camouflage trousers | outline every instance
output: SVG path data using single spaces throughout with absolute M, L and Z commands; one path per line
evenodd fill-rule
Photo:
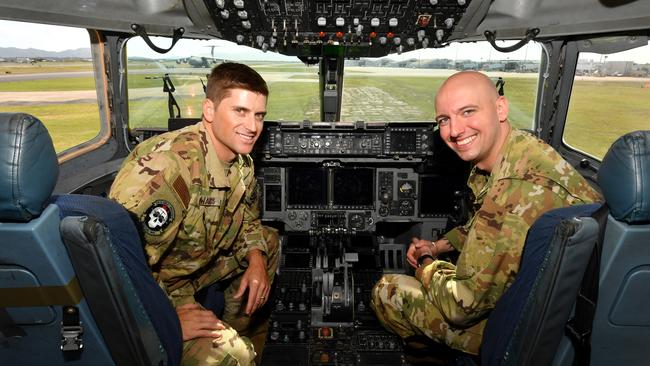
M 457 328 L 447 322 L 442 314 L 428 298 L 428 294 L 418 279 L 412 276 L 395 274 L 383 276 L 374 287 L 372 291 L 371 305 L 381 323 L 387 328 L 403 338 L 415 335 L 424 335 L 440 343 L 446 344 L 452 348 L 471 354 L 478 354 L 486 321 L 486 319 L 468 328 Z
M 240 285 L 244 268 L 241 268 L 224 291 L 225 301 L 224 313 L 221 319 L 227 328 L 221 332 L 222 338 L 213 344 L 213 338 L 198 338 L 184 342 L 183 349 L 182 365 L 187 366 L 242 366 L 255 365 L 255 360 L 261 361 L 261 347 L 263 347 L 268 323 L 268 316 L 259 316 L 261 309 L 250 316 L 245 314 L 245 308 L 247 301 L 246 295 L 236 301 L 233 297 Z M 279 263 L 279 240 L 277 231 L 263 227 L 263 235 L 268 245 L 267 262 L 267 273 L 272 283 Z M 249 337 L 256 339 L 255 346 Z M 260 356 L 256 353 L 256 346 Z

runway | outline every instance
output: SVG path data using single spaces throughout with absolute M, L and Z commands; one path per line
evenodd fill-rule
M 97 94 L 95 90 L 82 90 L 78 91 L 58 91 L 0 92 L 0 105 L 22 105 L 77 102 L 92 102 L 97 100 Z M 456 72 L 456 70 L 438 69 L 394 68 L 378 67 L 345 67 L 345 73 L 346 77 L 362 76 L 367 77 L 446 77 Z M 295 71 L 283 71 L 275 72 L 271 67 L 261 67 L 259 71 L 267 82 L 271 85 L 276 82 L 309 83 L 318 83 L 317 68 L 313 68 L 313 72 Z M 76 72 L 39 73 L 23 74 L 6 74 L 0 75 L 0 90 L 2 82 L 7 82 L 93 77 L 93 71 L 80 71 Z M 154 69 L 140 69 L 129 71 L 129 74 L 158 74 L 162 77 L 165 73 L 173 74 L 177 76 L 184 75 L 191 79 L 196 78 L 196 84 L 200 85 L 200 77 L 205 82 L 205 75 L 211 70 L 199 68 L 194 69 L 182 68 L 156 68 Z M 162 90 L 162 80 L 159 87 L 129 89 L 130 99 L 166 97 Z M 195 96 L 198 89 L 196 85 L 177 85 L 174 96 Z M 489 72 L 487 76 L 518 77 L 536 78 L 537 74 Z M 354 94 L 364 93 L 363 88 L 347 91 Z M 376 90 L 370 90 L 371 94 L 376 94 Z

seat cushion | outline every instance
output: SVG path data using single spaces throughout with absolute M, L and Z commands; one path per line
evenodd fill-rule
M 543 289 L 536 288 L 542 281 L 544 263 L 548 261 L 552 250 L 551 245 L 558 226 L 562 221 L 575 217 L 589 216 L 599 208 L 601 204 L 591 204 L 568 207 L 552 210 L 541 216 L 530 228 L 526 240 L 519 271 L 513 283 L 499 300 L 488 319 L 481 348 L 481 365 L 504 365 L 506 360 L 520 355 L 512 355 L 515 343 L 522 344 L 514 339 L 522 334 L 516 334 L 517 329 L 524 321 L 525 316 L 536 316 L 530 312 L 526 312 L 526 307 L 533 303 L 537 292 Z M 578 283 L 582 280 L 582 275 L 574 280 Z M 575 292 L 570 299 L 575 300 Z
M 631 224 L 641 224 L 650 223 L 650 131 L 635 131 L 622 136 L 614 142 L 604 157 L 598 173 L 598 182 L 610 210 L 610 214 L 616 219 Z
M 19 113 L 0 113 L 0 221 L 26 222 L 40 215 L 49 199 L 58 178 L 58 162 L 51 138 L 47 130 L 39 120 L 27 114 Z
M 53 198 L 53 203 L 60 207 L 61 217 L 76 216 L 91 216 L 101 221 L 109 229 L 111 241 L 117 252 L 156 331 L 158 336 L 166 351 L 170 365 L 179 365 L 182 353 L 182 335 L 179 320 L 169 300 L 163 291 L 154 280 L 145 258 L 143 248 L 136 228 L 127 211 L 117 203 L 101 197 L 82 195 L 61 195 Z

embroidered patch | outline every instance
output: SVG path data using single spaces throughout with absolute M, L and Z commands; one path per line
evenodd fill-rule
M 190 194 L 187 186 L 181 177 L 179 175 L 174 181 L 172 185 L 173 189 L 175 190 L 182 202 L 184 206 L 184 208 L 187 208 L 190 200 Z
M 141 219 L 145 231 L 151 235 L 160 235 L 164 230 L 174 220 L 174 208 L 168 201 L 162 200 L 157 200 L 147 209 Z
M 218 201 L 216 197 L 206 196 L 201 196 L 199 199 L 199 205 L 202 206 L 219 206 L 220 202 Z

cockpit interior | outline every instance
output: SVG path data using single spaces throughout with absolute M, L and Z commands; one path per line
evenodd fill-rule
M 405 257 L 412 236 L 433 241 L 468 218 L 472 201 L 466 182 L 471 167 L 446 146 L 431 112 L 436 89 L 426 90 L 429 119 L 399 120 L 398 107 L 383 119 L 349 119 L 343 110 L 344 99 L 371 109 L 381 107 L 382 102 L 361 93 L 352 98 L 343 93 L 355 83 L 344 78 L 348 69 L 363 82 L 363 69 L 353 68 L 368 62 L 430 49 L 442 51 L 458 43 L 471 47 L 481 41 L 506 55 L 537 41 L 542 52 L 533 58 L 538 76 L 529 80 L 525 92 L 510 94 L 529 64 L 493 75 L 495 83 L 506 97 L 528 98 L 524 128 L 554 147 L 609 199 L 615 196 L 646 213 L 640 217 L 609 216 L 601 271 L 603 301 L 595 325 L 591 364 L 644 364 L 650 355 L 644 346 L 650 334 L 650 319 L 641 309 L 648 301 L 650 257 L 648 216 L 647 171 L 630 178 L 603 162 L 608 146 L 599 146 L 603 154 L 573 149 L 562 134 L 567 130 L 587 140 L 607 128 L 600 126 L 574 132 L 566 120 L 576 77 L 595 77 L 597 60 L 585 72 L 577 58 L 581 51 L 601 53 L 600 64 L 607 65 L 607 55 L 647 46 L 650 29 L 650 1 L 639 0 L 345 0 L 153 0 L 66 1 L 12 0 L 0 3 L 0 20 L 64 25 L 88 30 L 99 127 L 97 136 L 65 149 L 44 152 L 54 163 L 36 167 L 55 176 L 47 179 L 27 170 L 32 190 L 40 195 L 80 195 L 106 197 L 123 160 L 137 144 L 153 136 L 199 122 L 201 117 L 179 103 L 185 90 L 171 82 L 176 70 L 171 60 L 152 59 L 144 66 L 128 63 L 128 39 L 138 37 L 151 49 L 162 56 L 187 39 L 229 41 L 221 45 L 208 45 L 210 57 L 174 61 L 191 64 L 193 81 L 197 85 L 220 59 L 219 53 L 235 45 L 296 58 L 314 72 L 302 77 L 312 81 L 316 97 L 311 102 L 312 115 L 268 120 L 252 154 L 261 200 L 260 215 L 264 224 L 278 229 L 281 235 L 281 262 L 268 305 L 270 320 L 261 365 L 405 365 L 430 364 L 479 365 L 482 358 L 433 347 L 422 352 L 405 348 L 403 341 L 380 325 L 369 305 L 371 288 L 382 275 L 391 273 L 414 274 Z M 10 364 L 72 364 L 76 365 L 171 364 L 150 347 L 159 346 L 148 321 L 129 308 L 143 309 L 131 294 L 114 298 L 129 305 L 107 309 L 112 314 L 131 314 L 118 324 L 139 326 L 141 333 L 103 333 L 111 323 L 99 315 L 96 303 L 84 299 L 93 295 L 76 283 L 82 272 L 76 274 L 68 259 L 48 261 L 45 266 L 15 245 L 35 230 L 34 248 L 57 246 L 58 250 L 30 251 L 44 257 L 67 257 L 64 243 L 58 239 L 54 245 L 45 238 L 58 234 L 58 213 L 48 206 L 25 219 L 8 214 L 7 195 L 0 193 L 0 238 L 0 291 L 0 299 L 24 295 L 17 288 L 47 287 L 35 293 L 24 289 L 27 301 L 0 300 L 0 358 Z M 561 330 L 544 328 L 553 322 L 529 328 L 543 331 L 555 346 L 528 351 L 520 344 L 515 358 L 505 352 L 496 364 L 539 364 L 530 355 L 549 352 L 543 364 L 566 365 L 573 363 L 574 351 Z M 642 109 L 633 129 L 646 131 L 634 138 L 643 150 L 620 165 L 648 170 L 648 134 L 648 109 Z M 635 91 L 650 91 L 650 61 L 604 75 L 611 78 L 636 77 Z M 12 102 L 10 112 L 3 110 L 2 85 L 16 75 L 0 74 L 0 122 L 10 121 L 26 102 Z M 5 132 L 0 137 L 0 152 L 8 156 L 17 150 L 9 136 L 31 136 L 32 131 Z M 629 192 L 642 191 L 635 198 L 608 190 L 616 184 L 602 179 L 605 173 L 620 176 Z M 4 163 L 0 191 L 15 189 L 14 161 Z M 163 101 L 143 113 L 133 106 L 152 98 L 151 91 Z M 420 70 L 405 61 L 400 70 L 417 81 Z M 301 100 L 302 94 L 283 96 L 291 88 L 285 86 L 270 97 Z M 634 243 L 622 255 L 613 236 Z M 154 62 L 164 69 L 164 76 L 150 76 L 147 70 Z M 149 114 L 159 121 L 157 125 L 132 122 Z M 284 73 L 272 82 L 287 82 L 299 76 Z M 629 346 L 623 353 L 601 344 L 612 341 L 617 347 Z M 151 90 L 135 91 L 131 84 L 144 83 Z M 124 267 L 104 267 L 116 277 Z M 616 99 L 616 88 L 606 89 L 608 99 Z M 572 313 L 574 296 L 562 309 Z M 613 198 L 610 206 L 614 211 L 621 203 Z M 110 291 L 109 275 L 101 288 Z M 124 349 L 114 344 L 126 337 Z M 73 357 L 63 355 L 68 349 L 78 353 Z M 490 52 L 483 65 L 493 64 Z M 443 258 L 454 262 L 457 252 Z M 587 219 L 590 231 L 599 227 Z M 80 334 L 79 315 L 86 333 Z M 499 60 L 505 69 L 511 59 Z M 24 232 L 19 225 L 34 225 Z M 15 243 L 3 249 L 5 240 Z M 43 158 L 34 152 L 32 161 Z

